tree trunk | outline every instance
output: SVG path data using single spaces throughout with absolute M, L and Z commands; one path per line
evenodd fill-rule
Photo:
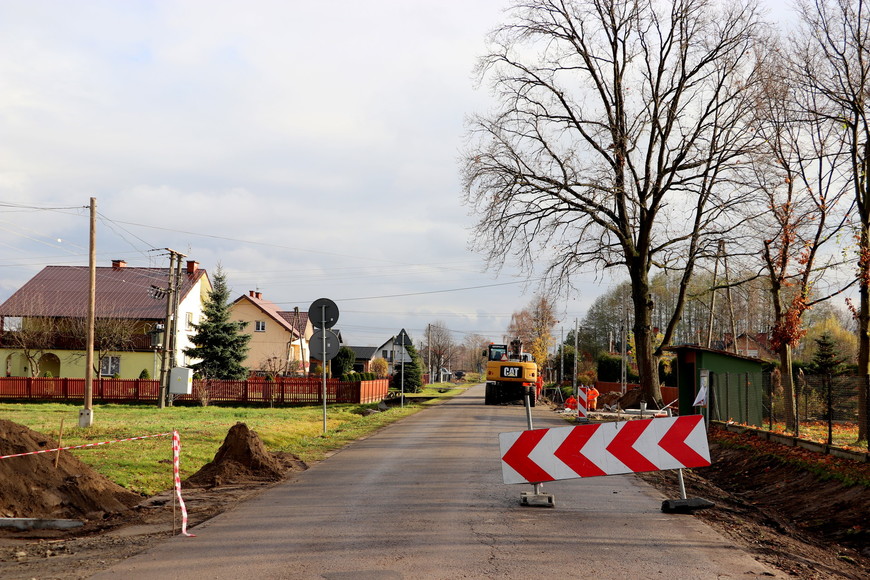
M 643 401 L 656 404 L 659 408 L 663 405 L 658 373 L 658 358 L 654 353 L 656 347 L 655 340 L 652 330 L 652 311 L 654 306 L 646 274 L 641 272 L 632 278 L 632 298 L 634 309 L 634 322 L 633 329 L 635 345 L 635 358 L 637 362 Z
M 791 348 L 788 344 L 784 344 L 779 351 L 781 370 L 781 384 L 783 388 L 784 408 L 784 412 L 787 430 L 795 432 L 797 425 L 797 418 L 794 383 L 792 368 L 792 353 Z
M 858 316 L 859 349 L 858 364 L 858 373 L 863 379 L 858 389 L 858 396 L 859 440 L 868 440 L 868 391 L 870 383 L 870 285 L 870 247 L 870 236 L 866 220 L 860 235 L 859 281 L 860 285 L 860 302 Z

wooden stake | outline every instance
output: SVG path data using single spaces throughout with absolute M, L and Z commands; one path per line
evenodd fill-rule
M 64 418 L 61 418 L 58 440 L 58 448 L 62 447 L 62 441 L 64 422 Z M 60 449 L 58 449 L 54 463 L 54 466 L 57 470 L 59 461 Z

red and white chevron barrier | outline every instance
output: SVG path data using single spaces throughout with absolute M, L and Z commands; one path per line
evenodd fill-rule
M 577 415 L 578 419 L 585 419 L 588 417 L 587 406 L 587 392 L 585 388 L 581 386 L 578 390 L 577 403 Z
M 706 466 L 711 463 L 703 415 L 684 416 L 602 423 L 505 433 L 499 435 L 504 484 L 536 483 L 556 480 Z

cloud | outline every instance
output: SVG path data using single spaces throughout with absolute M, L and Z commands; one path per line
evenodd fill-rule
M 427 322 L 442 318 L 462 332 L 501 333 L 511 313 L 530 301 L 519 284 L 450 292 L 443 291 L 512 281 L 510 266 L 500 278 L 482 272 L 482 259 L 467 250 L 467 231 L 473 222 L 461 204 L 457 162 L 465 115 L 485 108 L 489 95 L 474 90 L 471 74 L 487 32 L 501 20 L 504 1 L 373 0 L 369 2 L 227 1 L 118 2 L 114 1 L 8 0 L 0 4 L 0 199 L 37 207 L 78 207 L 70 210 L 0 210 L 0 263 L 7 268 L 0 289 L 2 300 L 46 264 L 87 263 L 87 215 L 83 208 L 94 195 L 101 218 L 98 228 L 98 258 L 103 265 L 120 256 L 134 266 L 166 265 L 167 259 L 154 249 L 172 247 L 212 271 L 221 263 L 236 294 L 259 288 L 267 298 L 291 307 L 324 296 L 354 300 L 342 305 L 346 339 L 355 344 L 378 344 L 405 326 L 416 340 Z

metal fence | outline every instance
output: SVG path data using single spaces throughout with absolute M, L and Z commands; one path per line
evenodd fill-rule
M 193 381 L 192 394 L 174 395 L 173 400 L 215 403 L 313 404 L 323 404 L 323 385 L 321 379 L 277 377 L 273 380 L 255 379 L 235 381 L 214 380 L 206 381 L 197 379 Z M 0 399 L 51 401 L 84 401 L 84 379 L 58 378 L 0 377 Z M 152 379 L 137 379 L 133 380 L 103 378 L 92 381 L 93 399 L 98 402 L 157 402 L 160 390 L 159 381 Z M 342 381 L 329 378 L 326 382 L 326 403 L 351 403 L 362 404 L 380 401 L 387 395 L 390 382 L 386 379 L 366 381 Z
M 805 375 L 798 373 L 794 382 L 796 416 L 797 420 L 792 435 L 824 441 L 828 444 L 856 444 L 859 416 L 860 393 L 862 389 L 869 395 L 870 387 L 863 376 L 831 376 Z M 707 412 L 712 420 L 733 421 L 774 431 L 785 431 L 787 404 L 783 389 L 778 381 L 772 379 L 771 373 L 748 373 L 710 374 L 710 400 Z M 865 411 L 870 416 L 870 408 Z

